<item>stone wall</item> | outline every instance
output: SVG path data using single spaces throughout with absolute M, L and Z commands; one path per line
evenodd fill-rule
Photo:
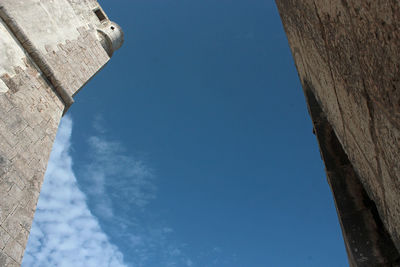
M 98 25 L 94 25 L 88 21 L 85 21 L 66 0 L 61 1 L 27 0 L 22 2 L 13 0 L 3 0 L 0 6 L 1 10 L 0 15 L 4 21 L 12 31 L 19 42 L 30 55 L 38 66 L 48 78 L 55 86 L 58 91 L 65 91 L 60 93 L 64 99 L 70 97 L 76 94 L 81 87 L 107 63 L 109 59 L 107 53 L 102 46 L 97 33 L 97 27 L 102 24 L 98 20 Z M 67 99 L 65 102 L 72 101 Z M 91 9 L 89 12 L 94 13 Z
M 43 75 L 38 71 L 29 58 L 23 58 L 25 64 L 24 68 L 18 66 L 15 70 L 15 74 L 11 77 L 6 73 L 0 78 L 8 88 L 7 92 L 0 93 L 0 194 L 1 198 L 0 205 L 0 266 L 20 266 L 28 237 L 41 186 L 54 139 L 57 131 L 58 125 L 64 109 L 64 104 L 49 85 Z
M 321 108 L 360 179 L 362 185 L 377 208 L 379 218 L 390 235 L 396 247 L 400 251 L 400 46 L 400 2 L 396 0 L 381 0 L 377 1 L 367 0 L 276 0 L 277 4 L 303 87 L 308 84 Z
M 22 260 L 48 160 L 61 117 L 73 102 L 73 96 L 109 61 L 111 54 L 123 44 L 123 34 L 119 26 L 109 20 L 105 14 L 99 17 L 95 12 L 102 9 L 95 0 L 59 0 L 55 1 L 41 0 L 0 0 L 0 78 L 0 266 L 19 266 Z
M 109 57 L 99 41 L 97 39 L 93 30 L 82 27 L 75 29 L 80 33 L 76 40 L 66 40 L 65 43 L 61 43 L 54 47 L 46 44 L 46 52 L 44 56 L 54 72 L 55 78 L 59 80 L 62 85 L 66 88 L 68 93 L 72 96 L 76 95 L 83 86 L 109 61 Z

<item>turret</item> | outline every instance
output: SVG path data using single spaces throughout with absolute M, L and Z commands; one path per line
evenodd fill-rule
M 114 22 L 110 21 L 107 21 L 99 26 L 98 30 L 97 28 L 98 33 L 98 37 L 101 43 L 101 44 L 106 51 L 109 57 L 111 57 L 114 51 L 118 50 L 122 45 L 124 41 L 124 35 L 122 30 L 120 26 Z

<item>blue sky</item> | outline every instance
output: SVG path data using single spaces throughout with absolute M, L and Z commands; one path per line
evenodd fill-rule
M 100 2 L 109 17 L 121 25 L 125 33 L 125 44 L 113 57 L 111 61 L 75 98 L 76 102 L 62 122 L 49 165 L 23 266 L 135 266 L 152 267 L 175 266 L 221 267 L 348 266 L 345 251 L 332 198 L 295 67 L 274 1 L 205 0 L 201 1 L 175 0 L 105 0 Z

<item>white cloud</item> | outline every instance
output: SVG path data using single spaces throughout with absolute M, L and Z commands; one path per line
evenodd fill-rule
M 77 267 L 109 267 L 132 266 L 136 267 L 155 266 L 195 266 L 191 259 L 185 254 L 186 246 L 174 240 L 175 229 L 157 221 L 158 216 L 145 208 L 156 196 L 157 190 L 152 172 L 145 164 L 128 153 L 120 142 L 110 141 L 106 136 L 101 117 L 95 119 L 94 128 L 97 134 L 88 138 L 88 159 L 79 162 L 76 175 L 72 168 L 74 161 L 70 153 L 71 143 L 72 121 L 70 117 L 65 116 L 60 126 L 50 159 L 22 266 L 27 267 L 46 266 Z
M 125 146 L 120 142 L 111 140 L 104 130 L 101 117 L 97 116 L 93 126 L 97 133 L 88 138 L 89 152 L 89 159 L 79 171 L 80 176 L 84 177 L 80 183 L 89 200 L 89 205 L 95 216 L 99 218 L 106 231 L 112 239 L 124 252 L 126 261 L 136 267 L 155 266 L 195 266 L 185 253 L 185 246 L 174 240 L 174 229 L 157 221 L 157 213 L 147 209 L 148 204 L 156 199 L 157 189 L 153 173 L 142 160 L 132 155 L 131 151 L 126 151 Z
M 78 187 L 75 175 L 72 169 L 72 158 L 69 152 L 72 127 L 72 119 L 66 115 L 61 123 L 49 162 L 36 213 L 22 266 L 31 267 L 39 266 L 92 267 L 103 266 L 116 267 L 125 266 L 122 254 L 116 246 L 111 244 L 107 236 L 100 227 L 97 218 L 93 216 L 88 208 L 85 196 Z
M 90 198 L 96 199 L 94 206 L 94 211 L 97 216 L 106 219 L 113 219 L 114 215 L 113 210 L 113 205 L 118 205 L 119 211 L 130 212 L 137 208 L 142 209 L 152 200 L 156 198 L 156 189 L 151 171 L 146 167 L 144 163 L 131 156 L 127 155 L 125 150 L 119 142 L 109 141 L 103 136 L 92 136 L 88 139 L 90 154 L 90 161 L 86 166 L 82 174 L 85 178 L 86 188 L 86 192 Z

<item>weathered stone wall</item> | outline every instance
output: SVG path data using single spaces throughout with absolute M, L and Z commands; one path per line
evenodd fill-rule
M 19 47 L 18 43 L 8 31 L 6 26 L 0 18 L 0 45 L 1 49 L 0 58 L 0 75 L 7 73 L 11 75 L 15 75 L 15 67 L 23 67 L 25 64 L 23 60 L 25 56 L 23 49 Z M 9 89 L 0 79 L 0 92 L 5 92 Z
M 0 1 L 1 15 L 3 19 L 11 29 L 21 44 L 43 71 L 52 83 L 61 88 L 71 97 L 76 94 L 81 87 L 108 62 L 109 57 L 101 44 L 96 30 L 97 26 L 88 21 L 82 20 L 85 18 L 76 14 L 75 10 L 68 1 L 27 0 L 23 1 L 7 0 Z M 89 9 L 88 12 L 95 13 Z
M 98 0 L 67 0 L 71 6 L 74 10 L 77 16 L 79 16 L 82 20 L 87 21 L 92 24 L 97 26 L 100 22 L 99 20 L 93 11 L 93 10 L 97 9 L 101 9 L 102 10 L 97 1 Z M 107 14 L 103 12 L 104 16 L 105 15 L 106 19 L 108 19 Z
M 369 196 L 375 203 L 381 219 L 398 249 L 400 250 L 400 50 L 400 2 L 396 0 L 314 0 L 276 0 L 302 84 L 310 84 L 315 96 Z
M 326 169 L 327 179 L 332 191 L 334 197 L 337 213 L 342 230 L 350 266 L 364 267 L 379 266 L 398 266 L 400 258 L 400 254 L 395 247 L 389 234 L 383 226 L 375 205 L 366 192 L 361 182 L 360 178 L 355 171 L 336 135 L 331 125 L 328 121 L 313 93 L 315 90 L 309 83 L 304 82 L 304 91 L 308 105 L 309 112 L 313 121 L 314 131 L 318 141 L 322 158 L 325 164 Z
M 9 89 L 5 92 L 0 92 L 0 194 L 1 198 L 0 205 L 0 266 L 19 266 L 21 262 L 28 237 L 47 163 L 51 149 L 64 108 L 64 104 L 49 85 L 44 76 L 40 73 L 27 56 L 19 59 L 24 62 L 24 66 L 16 66 L 11 74 L 5 73 L 0 77 L 2 81 Z M 9 46 L 9 53 L 16 55 L 25 55 L 16 42 L 13 46 Z M 0 44 L 0 51 L 4 51 L 2 46 Z M 10 41 L 13 36 L 8 36 Z
M 57 47 L 47 46 L 46 44 L 46 54 L 44 55 L 55 74 L 55 76 L 67 90 L 67 92 L 73 97 L 103 66 L 109 61 L 109 57 L 99 41 L 97 39 L 93 30 L 82 27 L 77 29 L 79 35 L 77 39 L 73 40 L 66 40 L 66 42 L 58 44 Z
M 0 176 L 0 266 L 20 266 L 24 252 L 49 156 L 61 117 L 73 102 L 72 97 L 109 61 L 111 54 L 123 44 L 123 34 L 118 25 L 109 21 L 105 14 L 101 20 L 94 11 L 101 10 L 96 0 L 60 0 L 56 1 L 40 0 L 0 0 Z

